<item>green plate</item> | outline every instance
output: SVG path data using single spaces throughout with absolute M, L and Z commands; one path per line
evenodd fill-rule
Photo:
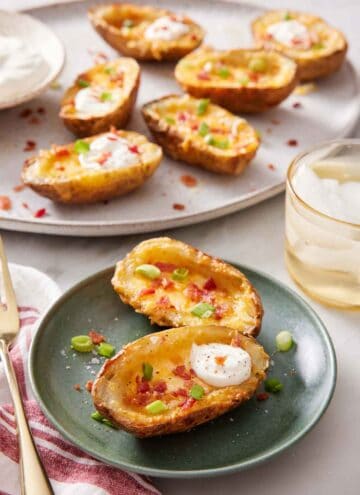
M 295 293 L 268 276 L 242 266 L 238 266 L 248 277 L 260 293 L 266 311 L 259 340 L 271 355 L 275 350 L 275 336 L 282 329 L 291 330 L 297 344 L 290 352 L 274 354 L 269 376 L 278 377 L 284 384 L 283 391 L 260 403 L 254 398 L 237 409 L 207 424 L 198 427 L 189 432 L 156 438 L 140 440 L 125 432 L 113 430 L 89 418 L 94 406 L 87 391 L 78 392 L 72 387 L 77 383 L 84 385 L 88 379 L 93 379 L 101 365 L 93 355 L 75 353 L 68 348 L 71 336 L 87 333 L 91 327 L 103 332 L 118 349 L 124 344 L 157 329 L 151 326 L 147 318 L 135 313 L 131 308 L 123 304 L 113 290 L 110 281 L 113 272 L 112 268 L 93 275 L 65 293 L 52 307 L 43 319 L 32 345 L 30 357 L 30 371 L 33 388 L 45 415 L 65 437 L 85 451 L 106 463 L 135 472 L 164 477 L 192 477 L 217 475 L 241 470 L 262 462 L 283 451 L 304 436 L 319 420 L 331 400 L 336 380 L 336 361 L 333 346 L 324 326 L 312 309 Z

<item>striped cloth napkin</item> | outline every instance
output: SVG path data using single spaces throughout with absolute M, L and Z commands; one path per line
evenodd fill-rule
M 32 268 L 11 264 L 10 269 L 19 307 L 21 328 L 18 338 L 11 351 L 11 357 L 18 379 L 29 423 L 39 452 L 56 495 L 160 495 L 159 491 L 152 486 L 149 481 L 139 475 L 122 471 L 99 462 L 66 441 L 45 418 L 33 397 L 29 381 L 27 367 L 27 358 L 30 344 L 36 329 L 36 323 L 41 315 L 60 293 L 58 286 L 46 275 Z M 16 435 L 16 427 L 11 399 L 1 363 L 0 364 L 0 495 L 20 495 L 18 463 L 18 447 Z

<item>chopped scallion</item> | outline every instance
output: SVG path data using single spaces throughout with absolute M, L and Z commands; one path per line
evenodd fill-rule
M 145 362 L 142 366 L 143 376 L 143 377 L 146 381 L 150 381 L 152 379 L 153 373 L 153 368 L 151 364 Z
M 276 337 L 276 345 L 278 350 L 282 352 L 286 352 L 290 350 L 293 346 L 294 342 L 291 333 L 288 331 L 284 330 L 284 331 L 279 332 Z
M 184 268 L 177 268 L 179 269 L 175 269 L 172 273 L 172 279 L 178 281 L 182 282 L 183 281 L 188 277 L 189 271 L 188 269 Z
M 199 400 L 202 398 L 205 392 L 203 387 L 202 386 L 198 384 L 194 384 L 190 390 L 190 394 L 194 399 Z
M 77 154 L 86 153 L 90 150 L 90 145 L 88 142 L 81 140 L 77 140 L 74 145 L 74 149 Z
M 106 342 L 101 342 L 96 348 L 96 350 L 98 354 L 107 358 L 111 358 L 115 353 L 115 347 L 110 344 Z
M 204 137 L 209 133 L 210 129 L 207 123 L 206 122 L 202 122 L 200 125 L 198 132 L 200 136 Z
M 140 265 L 135 269 L 135 273 L 140 274 L 145 277 L 151 279 L 155 279 L 159 277 L 161 273 L 160 269 L 157 266 L 149 264 L 142 264 L 144 265 Z
M 215 310 L 215 307 L 208 303 L 199 303 L 193 307 L 191 311 L 192 314 L 200 318 L 210 318 L 213 314 Z
M 276 378 L 270 378 L 266 380 L 265 379 L 264 385 L 265 389 L 267 392 L 276 393 L 280 392 L 283 388 L 283 384 Z
M 210 100 L 208 99 L 201 99 L 198 104 L 197 107 L 197 115 L 204 115 L 208 107 Z
M 150 413 L 151 414 L 158 414 L 163 412 L 167 410 L 167 406 L 165 405 L 163 401 L 159 400 L 155 400 L 155 401 L 149 404 L 145 407 L 146 411 Z
M 93 343 L 91 339 L 88 335 L 80 335 L 72 337 L 71 342 L 71 347 L 75 350 L 79 352 L 90 352 L 92 351 L 94 347 Z

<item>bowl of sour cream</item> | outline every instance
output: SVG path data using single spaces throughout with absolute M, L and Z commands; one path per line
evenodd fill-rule
M 65 53 L 63 45 L 54 33 L 45 25 L 36 19 L 28 15 L 3 11 L 0 10 L 0 109 L 9 108 L 34 98 L 47 89 L 52 82 L 57 78 L 63 67 L 65 59 Z

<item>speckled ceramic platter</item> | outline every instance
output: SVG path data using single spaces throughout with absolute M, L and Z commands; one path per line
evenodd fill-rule
M 336 362 L 333 347 L 324 325 L 308 305 L 291 290 L 262 273 L 239 266 L 249 278 L 261 295 L 265 310 L 263 326 L 259 339 L 273 359 L 268 376 L 279 378 L 284 385 L 283 391 L 260 403 L 255 397 L 239 408 L 207 424 L 198 427 L 190 432 L 150 439 L 140 440 L 125 432 L 101 425 L 90 418 L 93 407 L 89 393 L 83 390 L 79 392 L 74 390 L 74 383 L 82 386 L 97 373 L 101 365 L 92 355 L 73 353 L 69 347 L 71 337 L 94 328 L 103 333 L 117 348 L 156 329 L 150 325 L 148 319 L 122 303 L 112 289 L 110 282 L 113 269 L 105 270 L 81 282 L 62 296 L 53 306 L 42 321 L 32 345 L 30 357 L 30 373 L 34 391 L 43 410 L 49 419 L 64 436 L 85 451 L 106 463 L 132 471 L 163 477 L 193 477 L 219 475 L 244 469 L 265 461 L 288 448 L 303 437 L 319 420 L 330 402 L 336 382 Z M 275 337 L 281 329 L 290 329 L 297 345 L 288 353 L 275 353 Z
M 256 157 L 243 175 L 237 178 L 220 176 L 165 158 L 154 176 L 140 189 L 128 195 L 105 204 L 72 207 L 57 205 L 29 190 L 14 194 L 13 187 L 19 183 L 19 177 L 23 162 L 33 153 L 23 151 L 27 140 L 36 141 L 37 149 L 50 147 L 51 143 L 70 143 L 74 138 L 64 127 L 58 117 L 59 103 L 65 88 L 73 81 L 77 74 L 89 68 L 94 62 L 94 55 L 100 51 L 112 59 L 118 54 L 102 40 L 92 28 L 87 18 L 87 9 L 94 1 L 85 1 L 39 8 L 29 12 L 50 27 L 64 43 L 67 56 L 66 64 L 60 79 L 61 88 L 49 91 L 40 98 L 17 109 L 0 112 L 0 195 L 10 195 L 13 205 L 12 211 L 0 212 L 0 227 L 13 230 L 76 236 L 98 236 L 141 233 L 187 225 L 221 216 L 248 207 L 283 191 L 285 183 L 285 172 L 291 160 L 298 151 L 320 141 L 349 135 L 359 116 L 359 91 L 354 69 L 348 61 L 339 73 L 317 84 L 316 91 L 306 96 L 291 96 L 279 107 L 262 115 L 250 116 L 249 121 L 262 133 L 262 144 Z M 249 23 L 264 10 L 259 7 L 216 0 L 186 0 L 180 3 L 173 0 L 152 0 L 151 4 L 187 14 L 205 27 L 207 34 L 205 42 L 219 48 L 252 46 Z M 128 128 L 149 134 L 139 112 L 143 103 L 180 90 L 173 77 L 174 64 L 141 64 L 142 78 L 137 104 Z M 183 185 L 180 179 L 182 175 L 191 173 L 198 181 L 198 187 L 190 188 Z M 28 118 L 19 118 L 20 112 L 28 108 L 34 111 Z M 34 219 L 34 213 L 44 207 L 48 215 Z M 184 210 L 173 209 L 175 202 L 184 205 Z M 297 140 L 298 146 L 288 146 L 288 140 Z M 295 102 L 301 102 L 301 108 L 293 108 Z

